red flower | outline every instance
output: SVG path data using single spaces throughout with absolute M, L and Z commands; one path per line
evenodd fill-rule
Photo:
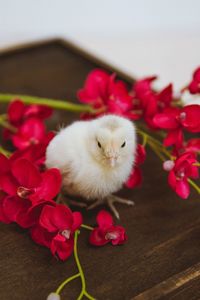
M 189 183 L 188 182 L 188 178 L 190 177 L 195 179 L 199 177 L 198 168 L 195 164 L 197 162 L 195 154 L 190 152 L 188 152 L 181 155 L 174 161 L 168 161 L 164 162 L 163 166 L 165 170 L 169 171 L 168 182 L 171 187 L 180 197 L 184 199 L 188 198 L 190 191 Z
M 84 103 L 91 104 L 94 108 L 98 108 L 103 106 L 107 102 L 108 98 L 108 87 L 110 79 L 110 75 L 104 71 L 102 70 L 96 69 L 89 73 L 89 74 L 85 82 L 84 87 L 84 88 L 78 91 L 78 97 L 80 101 Z
M 136 157 L 135 165 L 134 165 L 131 173 L 128 179 L 125 184 L 125 186 L 129 188 L 133 188 L 137 186 L 141 185 L 142 181 L 142 174 L 140 169 L 139 166 L 144 163 L 144 162 L 146 158 L 146 153 L 145 149 L 142 145 L 138 144 L 137 148 Z
M 173 99 L 173 88 L 172 84 L 170 84 L 167 86 L 157 94 L 157 101 L 158 107 L 158 111 L 162 112 L 165 108 L 170 107 L 171 103 Z
M 22 101 L 18 99 L 12 102 L 11 102 L 8 108 L 8 119 L 11 124 L 17 129 L 14 133 L 7 129 L 4 130 L 4 139 L 11 139 L 14 145 L 15 146 L 20 149 L 23 149 L 33 144 L 37 144 L 43 140 L 46 136 L 45 127 L 43 123 L 43 120 L 49 117 L 52 113 L 52 109 L 47 106 L 41 105 L 25 105 Z
M 188 87 L 189 90 L 191 94 L 195 94 L 200 93 L 200 67 L 198 67 L 195 71 L 193 75 L 192 81 L 190 83 Z
M 53 255 L 57 255 L 62 260 L 67 259 L 71 254 L 73 250 L 74 240 L 73 236 L 75 231 L 81 226 L 82 222 L 82 215 L 78 212 L 74 212 L 72 213 L 70 209 L 64 205 L 57 205 L 54 207 L 45 204 L 41 213 L 38 226 L 32 228 L 31 235 L 34 241 L 39 244 L 49 247 Z
M 145 98 L 149 96 L 148 95 L 152 93 L 152 90 L 151 85 L 153 81 L 158 77 L 156 76 L 153 76 L 149 77 L 139 80 L 135 82 L 133 88 L 135 95 L 136 99 L 140 99 L 145 101 Z
M 153 123 L 153 118 L 158 112 L 162 112 L 165 108 L 170 106 L 172 99 L 173 93 L 172 89 L 172 85 L 170 84 L 158 93 L 156 93 L 152 88 L 151 86 L 152 82 L 157 78 L 154 76 L 137 81 L 134 85 L 133 88 L 134 100 L 136 104 L 137 109 L 141 110 L 142 111 L 142 115 L 145 121 L 150 128 L 155 129 L 158 127 Z
M 11 222 L 15 221 L 20 225 L 24 227 L 28 227 L 32 225 L 33 217 L 35 215 L 39 215 L 35 212 L 41 209 L 43 204 L 49 202 L 51 203 L 53 198 L 57 195 L 60 189 L 61 183 L 61 177 L 60 172 L 56 169 L 50 169 L 44 172 L 45 173 L 40 173 L 36 166 L 27 160 L 22 158 L 13 162 L 13 163 L 4 156 L 0 154 L 0 166 L 1 170 L 0 179 L 0 189 L 6 194 L 2 202 L 1 200 L 1 208 L 6 216 Z M 27 219 L 27 214 L 32 217 L 28 218 Z
M 11 223 L 10 219 L 7 217 L 5 213 L 3 208 L 4 204 L 4 201 L 6 197 L 5 193 L 3 193 L 0 189 L 0 222 L 6 223 L 7 224 Z
M 122 226 L 115 226 L 113 223 L 113 219 L 111 215 L 107 212 L 103 210 L 98 213 L 96 220 L 97 220 L 98 227 L 94 228 L 90 235 L 90 239 L 89 239 L 91 244 L 97 246 L 102 246 L 110 242 L 114 245 L 124 244 L 127 239 L 127 236 L 125 230 Z
M 51 116 L 53 111 L 52 109 L 47 106 L 43 105 L 37 105 L 33 104 L 29 105 L 25 105 L 20 99 L 15 99 L 17 100 L 12 101 L 9 106 L 8 109 L 8 119 L 11 124 L 17 127 L 23 123 L 26 119 L 31 118 L 37 118 L 43 120 Z
M 111 78 L 109 88 L 109 96 L 107 102 L 107 112 L 118 115 L 121 115 L 130 119 L 135 120 L 139 119 L 141 115 L 134 113 L 133 101 L 133 97 L 129 94 L 125 85 L 122 81 L 115 81 L 115 77 L 111 75 Z
M 24 149 L 29 146 L 34 144 L 38 144 L 48 137 L 47 136 L 47 135 L 44 123 L 39 119 L 33 118 L 29 118 L 31 119 L 26 120 L 18 129 L 17 133 L 13 134 L 11 138 L 14 146 L 19 149 Z
M 189 140 L 188 140 L 185 146 L 185 148 L 187 152 L 193 152 L 195 153 L 200 152 L 200 138 L 194 138 Z
M 182 145 L 178 147 L 174 147 L 172 153 L 172 155 L 176 157 L 186 152 L 192 152 L 196 154 L 199 152 L 200 152 L 200 139 L 198 138 L 192 138 L 187 141 L 183 141 Z
M 156 126 L 157 126 L 162 129 L 168 130 L 168 134 L 164 140 L 164 144 L 165 146 L 169 146 L 174 144 L 180 148 L 183 143 L 183 136 L 182 129 L 184 129 L 190 132 L 199 132 L 200 130 L 200 105 L 189 105 L 182 108 L 183 109 L 175 108 L 167 108 L 163 113 L 157 114 L 155 116 L 153 120 Z
M 13 162 L 20 158 L 25 158 L 39 167 L 43 167 L 45 162 L 46 150 L 47 146 L 54 136 L 54 133 L 49 131 L 42 141 L 38 144 L 33 144 L 29 146 L 24 149 L 15 151 L 10 158 L 11 162 Z
M 143 117 L 146 122 L 148 126 L 152 127 L 152 122 L 151 120 L 157 111 L 156 95 L 154 91 L 153 91 L 151 87 L 152 81 L 156 80 L 156 76 L 151 76 L 153 77 L 148 77 L 141 80 L 136 81 L 133 86 L 133 90 L 134 102 L 135 108 L 142 111 L 141 117 Z
M 110 75 L 104 71 L 96 69 L 91 72 L 88 76 L 85 83 L 84 88 L 78 92 L 78 97 L 81 102 L 86 103 L 92 105 L 96 109 L 100 109 L 97 115 L 104 113 L 111 113 L 124 116 L 130 119 L 138 119 L 140 116 L 133 111 L 133 97 L 129 94 L 125 85 L 123 82 L 115 79 L 115 74 Z M 84 113 L 83 117 L 88 119 L 92 116 L 88 113 L 85 115 Z

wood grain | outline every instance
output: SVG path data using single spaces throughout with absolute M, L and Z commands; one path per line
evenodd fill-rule
M 163 171 L 159 160 L 153 153 L 148 152 L 147 159 L 143 167 L 144 181 L 142 188 L 131 190 L 122 190 L 120 194 L 135 201 L 136 205 L 132 208 L 118 205 L 121 216 L 121 222 L 127 230 L 129 238 L 127 244 L 117 247 L 108 246 L 101 248 L 92 247 L 87 243 L 89 233 L 83 229 L 78 242 L 80 257 L 86 276 L 89 292 L 100 300 L 165 299 L 200 299 L 199 285 L 200 241 L 200 200 L 198 195 L 192 191 L 190 198 L 185 201 L 179 199 L 169 188 L 167 184 L 167 174 Z M 112 67 L 107 65 L 63 41 L 55 40 L 14 49 L 0 53 L 0 92 L 31 94 L 40 96 L 71 100 L 76 102 L 76 92 L 82 85 L 89 71 L 100 66 L 112 72 Z M 10 225 L 0 224 L 0 300 L 43 300 L 62 280 L 76 272 L 76 268 L 72 257 L 64 263 L 56 260 L 52 257 L 48 250 L 33 243 L 26 232 L 14 224 Z M 47 127 L 54 129 L 58 128 L 59 124 L 68 124 L 77 119 L 78 114 L 56 111 Z M 76 299 L 80 289 L 80 283 L 78 279 L 63 291 L 62 299 Z M 95 215 L 100 208 L 90 212 L 82 210 L 86 224 L 95 225 Z M 131 85 L 132 79 L 122 73 L 117 72 L 125 81 Z M 5 111 L 6 105 L 1 105 L 0 110 Z
M 199 263 L 194 266 L 187 269 L 182 272 L 179 273 L 156 285 L 150 289 L 146 291 L 145 291 L 133 298 L 131 299 L 134 300 L 155 300 L 159 299 L 163 296 L 167 295 L 183 286 L 184 285 L 200 277 L 200 263 Z

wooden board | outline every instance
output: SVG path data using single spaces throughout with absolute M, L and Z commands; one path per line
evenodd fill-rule
M 192 192 L 190 198 L 186 201 L 179 199 L 169 188 L 167 184 L 167 174 L 163 172 L 160 162 L 154 154 L 149 152 L 143 168 L 144 179 L 143 188 L 121 191 L 121 195 L 134 200 L 136 204 L 133 208 L 117 205 L 121 215 L 121 223 L 127 229 L 129 240 L 124 246 L 118 247 L 107 246 L 103 248 L 93 248 L 87 243 L 88 231 L 82 230 L 79 240 L 79 248 L 80 258 L 86 275 L 89 292 L 100 300 L 110 300 L 133 299 L 137 300 L 176 299 L 200 299 L 200 200 L 198 195 Z M 133 79 L 85 53 L 68 43 L 61 40 L 54 40 L 33 44 L 6 51 L 0 52 L 0 92 L 28 94 L 76 101 L 76 91 L 82 86 L 88 72 L 96 67 L 103 67 L 109 71 L 116 71 L 127 83 L 131 83 Z M 14 224 L 10 225 L 0 224 L 0 300 L 25 300 L 29 299 L 42 300 L 65 278 L 76 273 L 76 268 L 72 257 L 64 263 L 56 260 L 52 257 L 48 250 L 33 243 L 26 232 Z M 56 112 L 48 126 L 55 129 L 59 123 L 68 124 L 79 117 L 76 113 Z M 80 291 L 80 283 L 77 279 L 64 290 L 62 299 L 76 299 Z M 85 223 L 94 225 L 95 221 L 94 215 L 98 212 L 99 208 L 92 212 L 82 211 L 85 219 Z M 0 110 L 4 112 L 5 106 L 1 105 Z

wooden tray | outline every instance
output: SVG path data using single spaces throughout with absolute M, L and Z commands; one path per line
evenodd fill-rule
M 129 238 L 127 244 L 121 247 L 107 246 L 103 248 L 93 248 L 87 244 L 88 232 L 83 229 L 79 240 L 79 249 L 80 257 L 87 279 L 88 291 L 99 300 L 143 299 L 200 299 L 200 293 L 200 203 L 199 198 L 194 192 L 188 201 L 180 200 L 169 188 L 167 184 L 167 175 L 163 171 L 158 159 L 153 153 L 149 153 L 143 169 L 144 175 L 144 183 L 141 189 L 130 190 L 122 190 L 122 195 L 134 200 L 136 204 L 134 208 L 123 207 L 119 206 L 121 217 L 121 222 L 127 230 Z M 67 42 L 60 40 L 50 40 L 0 52 L 0 92 L 28 94 L 76 101 L 76 91 L 82 86 L 88 72 L 95 67 L 102 67 L 107 70 L 117 72 L 120 77 L 130 83 L 134 80 L 91 56 Z M 10 225 L 0 224 L 0 300 L 25 300 L 29 299 L 44 300 L 49 293 L 54 290 L 63 279 L 75 273 L 76 269 L 73 257 L 64 263 L 54 260 L 48 250 L 33 243 L 26 232 L 14 224 Z M 56 112 L 49 125 L 53 129 L 60 123 L 69 123 L 79 117 L 75 114 L 64 112 Z M 80 283 L 77 279 L 65 289 L 62 295 L 62 299 L 76 299 L 80 290 Z M 92 212 L 83 211 L 85 223 L 93 225 L 95 221 L 94 217 L 98 209 Z M 3 111 L 5 107 L 1 105 L 0 110 Z

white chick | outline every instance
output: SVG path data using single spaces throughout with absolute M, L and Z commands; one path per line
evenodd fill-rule
M 131 172 L 134 162 L 136 146 L 136 131 L 132 122 L 122 117 L 114 115 L 107 115 L 90 121 L 78 121 L 63 129 L 55 136 L 47 147 L 46 158 L 46 168 L 57 167 L 61 172 L 63 180 L 62 184 L 64 193 L 83 197 L 88 201 L 96 200 L 96 202 L 88 207 L 92 208 L 106 200 L 110 208 L 118 219 L 119 215 L 113 203 L 118 202 L 133 205 L 132 201 L 120 198 L 111 194 L 116 192 L 121 188 L 128 178 Z

